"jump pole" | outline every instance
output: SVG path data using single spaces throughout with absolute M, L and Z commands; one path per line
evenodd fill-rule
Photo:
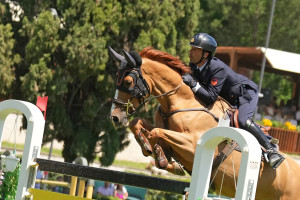
M 209 130 L 203 135 L 197 143 L 192 173 L 189 196 L 189 200 L 212 200 L 215 198 L 207 197 L 212 166 L 214 153 L 215 149 L 219 143 L 227 139 L 231 139 L 237 142 L 240 147 L 242 155 L 236 192 L 235 196 L 235 200 L 255 200 L 256 189 L 258 177 L 261 161 L 261 151 L 260 146 L 258 142 L 255 137 L 248 132 L 244 130 L 236 128 L 228 127 L 217 127 Z

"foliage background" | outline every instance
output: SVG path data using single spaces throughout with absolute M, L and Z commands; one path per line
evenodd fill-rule
M 139 51 L 147 46 L 151 46 L 179 57 L 188 64 L 189 39 L 197 32 L 207 32 L 216 38 L 219 46 L 264 46 L 272 1 L 266 0 L 176 0 L 146 0 L 142 1 L 134 0 L 35 0 L 15 1 L 15 5 L 20 5 L 23 10 L 18 21 L 12 19 L 12 12 L 9 1 L 0 0 L 0 100 L 12 98 L 29 101 L 35 103 L 38 96 L 49 96 L 45 131 L 43 143 L 56 139 L 64 142 L 63 156 L 66 162 L 71 162 L 78 156 L 85 156 L 91 163 L 95 158 L 98 151 L 102 152 L 100 159 L 101 164 L 106 166 L 112 163 L 117 152 L 123 149 L 128 143 L 126 139 L 127 129 L 116 129 L 107 118 L 110 108 L 114 90 L 114 76 L 116 72 L 116 64 L 108 55 L 107 46 L 111 46 L 118 51 L 133 49 Z M 300 53 L 300 29 L 298 17 L 300 12 L 299 0 L 282 0 L 277 2 L 274 14 L 272 32 L 269 47 L 290 52 Z M 289 79 L 271 75 L 262 87 L 272 87 L 280 98 L 285 98 L 291 94 Z M 148 104 L 145 112 L 141 114 L 152 120 L 150 113 L 154 113 L 155 104 Z M 276 79 L 280 80 L 276 86 L 272 85 Z M 258 83 L 258 74 L 253 79 Z

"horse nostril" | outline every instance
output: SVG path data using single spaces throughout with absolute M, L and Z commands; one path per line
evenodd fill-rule
M 119 122 L 119 118 L 116 116 L 111 116 L 111 118 L 114 123 L 118 123 Z

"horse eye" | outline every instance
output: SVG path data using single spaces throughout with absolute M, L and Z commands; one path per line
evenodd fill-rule
M 129 78 L 125 78 L 123 83 L 124 87 L 129 88 L 133 86 L 133 81 L 131 77 Z

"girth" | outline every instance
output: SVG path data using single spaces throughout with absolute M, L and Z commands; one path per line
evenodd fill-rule
M 164 113 L 161 109 L 161 107 L 160 105 L 158 109 L 159 113 L 163 119 L 164 124 L 164 128 L 166 129 L 170 128 L 168 126 L 168 118 L 174 114 L 180 112 L 197 111 L 203 111 L 209 114 L 218 122 L 219 120 L 219 118 L 208 110 L 207 108 L 194 108 L 180 109 L 172 111 L 168 113 Z

